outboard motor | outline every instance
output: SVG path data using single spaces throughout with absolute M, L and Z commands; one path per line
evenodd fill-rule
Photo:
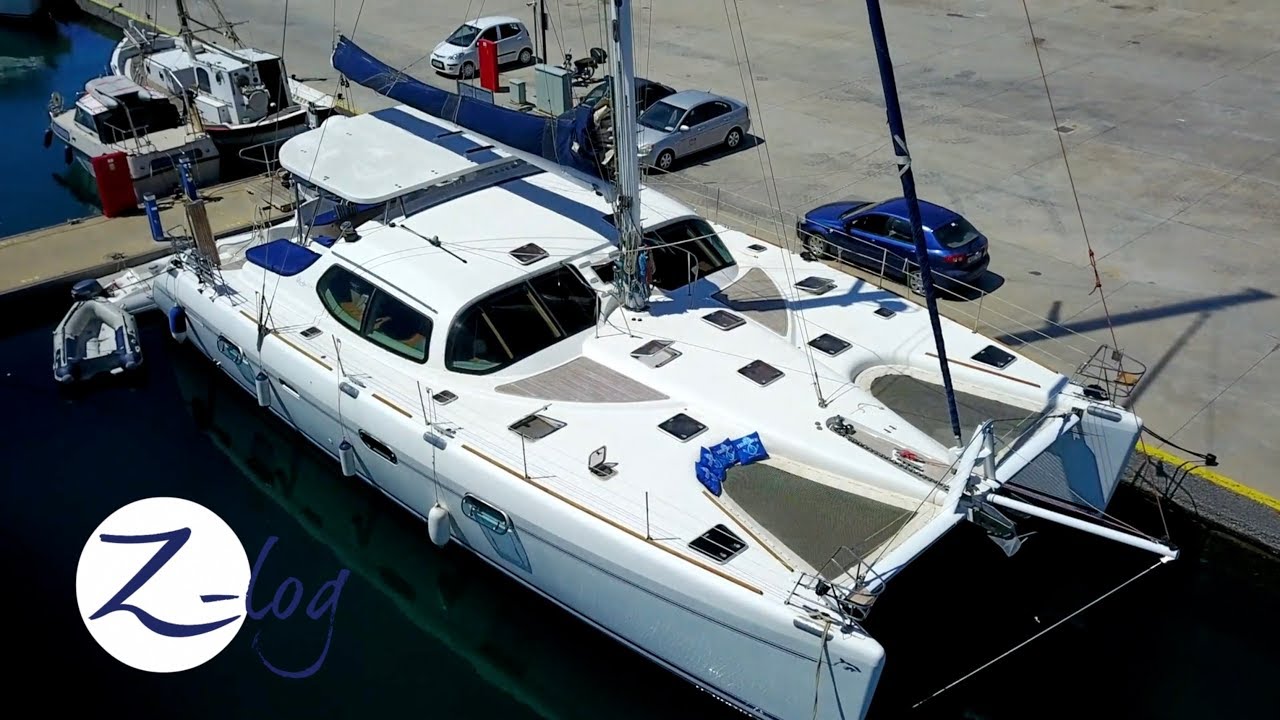
M 71 292 L 73 299 L 78 302 L 91 300 L 104 295 L 104 289 L 98 280 L 94 279 L 85 279 L 75 283 L 72 288 Z

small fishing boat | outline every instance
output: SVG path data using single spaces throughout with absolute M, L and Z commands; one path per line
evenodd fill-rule
M 131 313 L 102 296 L 103 288 L 97 280 L 87 280 L 77 284 L 72 292 L 76 302 L 53 332 L 53 371 L 55 380 L 62 383 L 87 380 L 101 373 L 118 374 L 142 365 L 142 355 L 135 319 Z

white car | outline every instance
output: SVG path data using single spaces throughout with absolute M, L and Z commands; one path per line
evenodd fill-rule
M 467 21 L 461 25 L 444 41 L 438 44 L 432 52 L 430 61 L 433 68 L 442 73 L 463 78 L 471 78 L 476 75 L 479 62 L 478 41 L 482 39 L 497 43 L 499 65 L 512 62 L 528 65 L 535 58 L 530 34 L 523 23 L 514 18 L 505 16 L 490 16 Z

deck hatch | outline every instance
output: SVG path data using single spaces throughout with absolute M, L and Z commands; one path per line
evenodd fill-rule
M 689 547 L 720 563 L 724 563 L 741 553 L 747 547 L 746 543 L 723 524 L 717 524 L 689 543 Z
M 816 295 L 821 295 L 830 291 L 836 287 L 836 282 L 828 278 L 823 278 L 815 276 L 809 276 L 795 283 L 795 287 L 809 293 Z
M 509 429 L 528 440 L 533 441 L 541 439 L 566 426 L 566 423 L 540 414 L 535 413 L 527 416 L 510 425 Z
M 745 320 L 741 317 L 732 313 L 722 310 L 717 310 L 702 317 L 703 320 L 722 330 L 731 330 L 745 324 Z
M 655 369 L 664 366 L 683 354 L 672 347 L 673 341 L 667 340 L 652 340 L 630 352 L 631 356 L 647 366 Z
M 548 257 L 547 251 L 535 243 L 529 243 L 513 249 L 509 254 L 522 265 L 528 265 Z
M 973 355 L 971 359 L 991 366 L 999 369 L 1003 369 L 1012 363 L 1016 359 L 1013 355 L 993 345 L 988 345 L 985 348 Z
M 884 306 L 879 306 L 874 312 L 874 314 L 886 319 L 890 318 L 896 315 L 895 311 L 889 308 Z
M 708 427 L 685 413 L 680 413 L 658 424 L 658 428 L 684 443 L 707 430 Z
M 738 369 L 738 373 L 762 387 L 768 386 L 785 375 L 782 371 L 761 360 L 755 360 Z
M 842 353 L 851 347 L 851 343 L 843 339 L 828 333 L 825 333 L 813 339 L 808 344 L 820 352 L 833 357 Z

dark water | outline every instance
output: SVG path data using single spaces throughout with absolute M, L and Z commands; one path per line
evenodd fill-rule
M 69 174 L 61 147 L 56 143 L 46 150 L 41 143 L 49 124 L 48 107 L 51 92 L 62 94 L 65 105 L 73 102 L 87 80 L 103 73 L 118 37 L 101 25 L 78 22 L 62 22 L 15 26 L 0 25 L 0 199 L 0 238 L 98 212 L 96 195 L 81 173 Z
M 148 371 L 130 383 L 111 383 L 77 395 L 61 394 L 50 377 L 48 332 L 66 304 L 45 299 L 29 326 L 0 339 L 0 402 L 7 412 L 0 445 L 6 459 L 2 519 L 8 614 L 21 625 L 9 635 L 22 644 L 16 684 L 70 678 L 77 694 L 133 717 L 367 717 L 403 711 L 434 718 L 732 718 L 740 715 L 630 653 L 453 547 L 440 551 L 427 541 L 424 527 L 379 494 L 348 478 L 187 347 L 174 344 L 157 317 L 142 324 Z M 888 647 L 889 663 L 872 711 L 876 718 L 1274 718 L 1280 703 L 1277 562 L 1174 516 L 1170 531 L 1187 553 L 914 712 L 917 701 L 1139 572 L 1153 561 L 1145 554 L 1048 527 L 1011 560 L 966 525 L 893 583 L 871 617 L 870 629 Z M 289 620 L 248 621 L 229 647 L 206 665 L 177 675 L 142 674 L 114 661 L 92 641 L 78 615 L 73 584 L 79 553 L 97 523 L 126 502 L 156 495 L 189 498 L 217 512 L 237 531 L 252 560 L 269 536 L 279 537 L 260 582 L 270 590 L 292 574 L 312 593 L 344 567 L 352 571 L 336 614 L 331 650 L 322 669 L 310 679 L 288 680 L 269 673 L 253 648 L 255 633 L 268 660 L 291 669 L 309 665 L 323 644 L 324 628 L 299 613 Z M 1144 523 L 1160 523 L 1152 505 L 1126 491 L 1115 510 Z

